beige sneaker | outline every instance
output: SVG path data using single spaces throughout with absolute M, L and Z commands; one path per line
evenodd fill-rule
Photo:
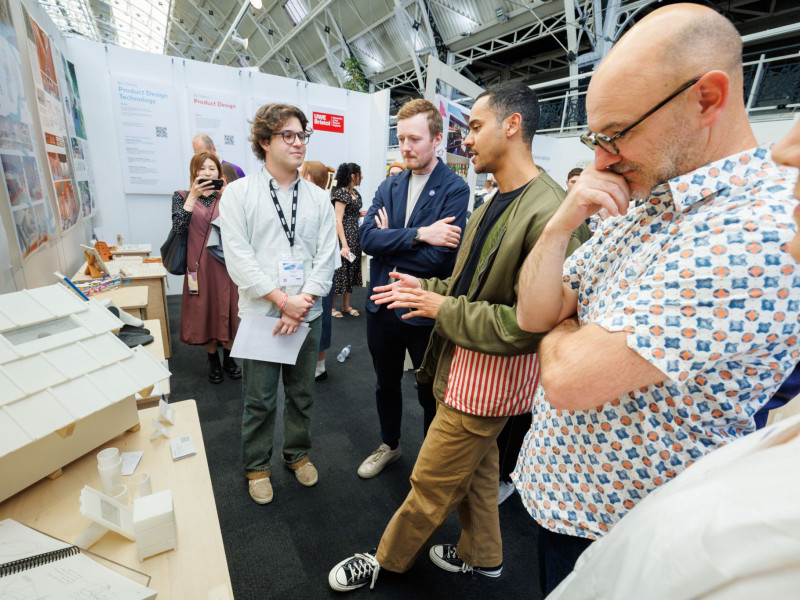
M 318 472 L 314 465 L 309 461 L 300 467 L 294 470 L 296 479 L 304 486 L 309 487 L 314 486 L 318 481 Z
M 252 499 L 257 503 L 262 505 L 269 503 L 273 500 L 273 490 L 269 477 L 262 478 L 249 480 L 249 492 Z
M 399 445 L 395 450 L 391 450 L 389 446 L 384 443 L 379 446 L 359 467 L 357 473 L 361 478 L 371 478 L 377 475 L 388 465 L 398 460 L 402 454 L 401 448 Z

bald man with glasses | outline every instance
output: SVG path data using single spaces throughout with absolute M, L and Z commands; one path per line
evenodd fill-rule
M 730 22 L 709 8 L 688 3 L 659 8 L 634 26 L 615 46 L 595 72 L 586 95 L 589 131 L 580 140 L 595 151 L 595 164 L 584 171 L 526 260 L 520 276 L 517 316 L 521 329 L 533 332 L 553 331 L 540 343 L 541 383 L 534 405 L 534 418 L 513 477 L 527 509 L 539 524 L 539 556 L 542 591 L 548 594 L 571 570 L 583 549 L 606 533 L 645 496 L 709 452 L 755 429 L 754 414 L 766 403 L 800 358 L 799 270 L 786 250 L 792 237 L 791 216 L 795 203 L 787 176 L 772 160 L 769 147 L 759 147 L 746 116 L 742 90 L 741 39 Z M 603 208 L 610 215 L 594 237 L 564 262 L 565 251 L 572 229 Z

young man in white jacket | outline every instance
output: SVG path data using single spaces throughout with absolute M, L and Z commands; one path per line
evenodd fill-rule
M 239 315 L 255 313 L 279 319 L 272 335 L 293 335 L 304 322 L 310 330 L 302 345 L 294 365 L 247 359 L 243 361 L 244 409 L 242 421 L 243 463 L 252 499 L 260 505 L 272 502 L 273 492 L 270 479 L 278 384 L 282 373 L 285 391 L 283 461 L 302 485 L 310 487 L 317 483 L 319 474 L 309 458 L 311 443 L 309 429 L 317 350 L 320 334 L 321 298 L 327 295 L 332 282 L 336 234 L 330 199 L 324 191 L 301 178 L 298 170 L 304 159 L 310 132 L 305 114 L 293 105 L 271 104 L 260 107 L 253 120 L 250 140 L 254 153 L 265 164 L 256 173 L 233 182 L 225 190 L 225 200 L 220 206 L 221 228 L 227 266 L 230 276 L 239 288 Z

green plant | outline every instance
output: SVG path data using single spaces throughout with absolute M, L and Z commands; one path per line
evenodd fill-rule
M 344 61 L 344 69 L 345 73 L 344 84 L 345 88 L 355 91 L 368 92 L 368 84 L 363 69 L 363 63 L 356 57 L 352 55 Z

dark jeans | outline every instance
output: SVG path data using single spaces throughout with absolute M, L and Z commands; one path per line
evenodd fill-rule
M 295 366 L 247 359 L 243 360 L 244 407 L 242 421 L 243 464 L 246 474 L 270 472 L 276 421 L 279 380 L 283 378 L 285 398 L 283 410 L 284 427 L 282 456 L 284 463 L 289 464 L 297 462 L 306 457 L 311 449 L 311 442 L 309 429 L 314 385 L 314 377 L 322 319 L 318 318 L 309 323 L 310 330 L 300 349 Z
M 401 383 L 406 350 L 410 355 L 414 369 L 420 367 L 433 327 L 431 326 L 417 326 L 404 323 L 389 309 L 382 307 L 375 313 L 367 311 L 367 339 L 376 377 L 376 403 L 380 424 L 382 441 L 393 448 L 398 446 L 401 435 L 402 405 L 402 394 Z M 417 389 L 419 402 L 423 409 L 424 429 L 425 434 L 436 413 L 436 404 L 432 390 L 432 384 L 418 383 Z
M 555 533 L 539 525 L 538 530 L 538 552 L 540 585 L 543 596 L 547 596 L 571 573 L 577 560 L 584 550 L 591 544 L 594 540 Z
M 500 460 L 499 463 L 499 469 L 500 481 L 511 482 L 510 474 L 514 471 L 520 450 L 526 434 L 530 428 L 532 420 L 532 413 L 527 413 L 510 417 L 497 439 Z

